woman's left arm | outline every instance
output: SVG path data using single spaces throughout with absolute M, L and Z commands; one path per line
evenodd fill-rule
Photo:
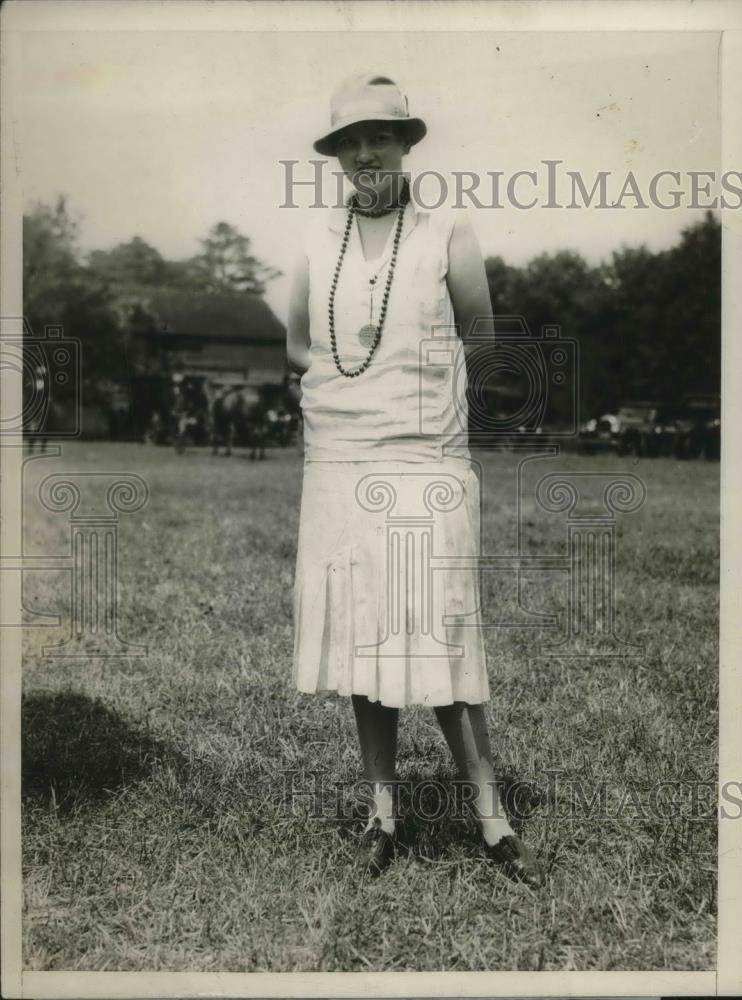
M 484 263 L 479 244 L 470 222 L 461 212 L 456 219 L 449 242 L 449 257 L 447 283 L 452 302 L 455 320 L 460 335 L 466 347 L 474 333 L 494 336 L 494 325 L 490 295 Z

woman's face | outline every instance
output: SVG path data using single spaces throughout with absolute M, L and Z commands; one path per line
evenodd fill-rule
M 388 187 L 393 180 L 393 175 L 402 172 L 402 158 L 409 149 L 409 144 L 394 128 L 393 124 L 381 122 L 362 122 L 344 129 L 336 141 L 335 153 L 346 176 L 355 184 L 357 175 L 363 175 L 361 179 L 363 187 L 379 192 Z

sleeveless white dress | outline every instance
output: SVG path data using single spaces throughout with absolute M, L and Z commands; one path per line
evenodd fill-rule
M 334 691 L 341 695 L 360 694 L 391 707 L 483 702 L 490 698 L 481 622 L 479 574 L 474 561 L 480 550 L 479 482 L 468 449 L 465 360 L 446 283 L 449 242 L 455 218 L 450 212 L 425 212 L 410 200 L 406 209 L 383 333 L 368 369 L 355 379 L 339 373 L 331 353 L 327 302 L 347 218 L 347 209 L 332 209 L 312 226 L 304 243 L 309 266 L 310 365 L 301 380 L 305 454 L 293 603 L 294 631 L 293 682 L 301 692 Z M 394 226 L 380 258 L 364 260 L 356 219 L 343 262 L 334 307 L 337 350 L 344 368 L 353 370 L 369 352 L 358 341 L 358 331 L 368 322 L 377 322 L 392 253 Z M 376 276 L 372 301 L 369 279 Z

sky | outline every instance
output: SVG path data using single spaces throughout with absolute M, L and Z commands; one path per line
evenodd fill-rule
M 297 177 L 311 177 L 312 141 L 328 130 L 330 92 L 348 74 L 370 69 L 393 77 L 408 94 L 411 113 L 426 120 L 429 133 L 404 162 L 413 175 L 434 169 L 452 184 L 453 171 L 502 171 L 506 180 L 517 170 L 537 170 L 544 203 L 546 159 L 563 160 L 560 170 L 580 170 L 589 188 L 598 171 L 610 171 L 609 191 L 619 193 L 628 171 L 633 171 L 646 193 L 649 178 L 661 169 L 681 172 L 681 189 L 689 190 L 688 170 L 719 171 L 720 146 L 718 32 L 388 32 L 39 31 L 24 35 L 20 157 L 24 206 L 68 194 L 72 211 L 80 215 L 82 249 L 107 249 L 138 234 L 170 259 L 196 254 L 199 241 L 216 222 L 225 219 L 251 238 L 255 254 L 285 274 L 270 284 L 266 298 L 281 320 L 286 318 L 289 279 L 297 238 L 312 214 L 309 189 L 301 189 L 294 198 L 301 208 L 285 208 L 285 160 L 297 160 Z M 656 250 L 676 243 L 682 228 L 701 218 L 701 209 L 636 209 L 629 198 L 626 209 L 469 208 L 485 256 L 497 254 L 517 266 L 539 253 L 573 248 L 594 264 L 622 245 L 645 244 Z M 527 184 L 518 188 L 525 202 L 533 195 Z

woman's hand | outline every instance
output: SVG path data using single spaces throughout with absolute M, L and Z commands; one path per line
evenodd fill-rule
M 309 275 L 306 255 L 303 251 L 298 257 L 295 264 L 290 299 L 287 329 L 287 358 L 290 369 L 297 374 L 301 375 L 309 368 L 310 362 L 309 352 L 310 346 L 308 296 L 309 292 Z

